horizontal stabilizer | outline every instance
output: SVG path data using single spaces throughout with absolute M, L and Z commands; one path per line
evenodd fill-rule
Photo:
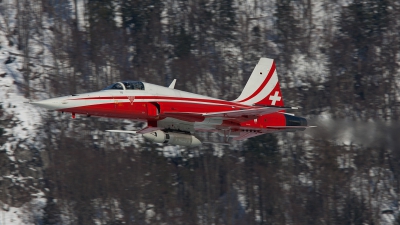
M 302 107 L 285 107 L 281 106 L 283 107 L 277 106 L 271 106 L 260 104 L 253 104 L 253 106 L 268 107 L 275 107 L 287 109 L 291 109 L 296 110 L 300 108 Z

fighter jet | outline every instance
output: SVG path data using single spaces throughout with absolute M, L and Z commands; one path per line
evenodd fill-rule
M 146 122 L 146 126 L 139 130 L 132 131 L 122 130 L 108 130 L 108 131 L 143 135 L 149 141 L 174 145 L 191 146 L 197 146 L 203 144 L 193 133 L 198 132 L 216 132 L 223 137 L 222 143 L 228 143 L 274 132 L 304 130 L 313 126 L 308 126 L 305 118 L 295 116 L 286 112 L 287 109 L 298 109 L 294 107 L 285 107 L 274 60 L 267 58 L 261 58 L 252 73 L 240 96 L 236 100 L 230 101 L 218 99 L 174 89 L 176 80 L 166 87 L 139 81 L 123 81 L 114 83 L 100 91 L 72 95 L 33 102 L 31 104 L 45 108 L 71 114 L 74 119 L 77 113 L 88 117 L 92 116 L 129 119 L 135 121 Z

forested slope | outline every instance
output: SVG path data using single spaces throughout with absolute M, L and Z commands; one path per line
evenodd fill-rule
M 385 0 L 247 0 L 0 0 L 0 175 L 0 224 L 394 224 L 399 223 L 400 162 L 399 122 L 400 2 Z M 286 106 L 301 106 L 296 114 L 306 117 L 319 128 L 305 132 L 261 136 L 229 146 L 207 145 L 189 149 L 151 144 L 139 137 L 103 132 L 108 129 L 133 129 L 144 125 L 130 121 L 80 117 L 73 119 L 68 115 L 44 111 L 22 102 L 98 90 L 118 80 L 139 80 L 166 86 L 176 77 L 178 89 L 229 100 L 235 99 L 240 93 L 260 57 L 275 58 Z

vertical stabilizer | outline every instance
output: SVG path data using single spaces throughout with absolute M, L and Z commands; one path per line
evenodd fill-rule
M 265 58 L 261 58 L 252 73 L 240 96 L 234 101 L 240 103 L 248 105 L 255 105 L 278 106 L 284 106 L 284 104 L 279 82 L 277 74 L 276 69 L 275 63 L 273 59 Z

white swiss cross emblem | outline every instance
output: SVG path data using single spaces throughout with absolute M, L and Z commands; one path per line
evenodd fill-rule
M 275 94 L 270 96 L 269 99 L 270 100 L 273 102 L 270 104 L 275 105 L 277 101 L 281 101 L 281 97 L 279 95 L 279 91 L 276 91 Z

